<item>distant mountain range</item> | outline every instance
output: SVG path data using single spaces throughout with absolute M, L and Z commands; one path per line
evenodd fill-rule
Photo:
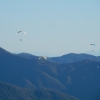
M 82 53 L 80 54 L 70 53 L 59 57 L 55 57 L 49 58 L 52 60 L 58 63 L 70 63 L 77 62 L 83 60 L 89 60 L 100 61 L 100 56 L 95 56 L 87 54 Z
M 98 56 L 94 56 L 86 54 L 74 54 L 72 53 L 64 55 L 60 57 L 48 57 L 48 59 L 39 59 L 39 57 L 26 53 L 17 54 L 13 54 L 1 48 L 0 49 L 0 81 L 3 82 L 11 84 L 25 88 L 34 90 L 38 89 L 42 90 L 49 89 L 49 90 L 62 92 L 73 96 L 78 98 L 81 100 L 100 100 L 100 67 L 100 57 Z M 71 100 L 75 100 L 73 99 L 68 99 Z
M 94 56 L 89 54 L 81 53 L 82 54 L 68 53 L 70 54 L 66 54 L 58 57 L 47 57 L 48 59 L 47 60 L 51 62 L 62 64 L 70 63 L 77 62 L 83 60 L 89 60 L 100 61 L 100 56 Z M 40 56 L 35 56 L 31 54 L 25 53 L 21 53 L 17 54 L 18 56 L 30 59 L 38 59 L 39 57 Z

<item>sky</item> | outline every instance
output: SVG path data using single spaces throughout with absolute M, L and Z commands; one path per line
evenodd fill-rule
M 100 49 L 100 1 L 98 0 L 8 0 L 10 1 L 4 0 L 0 0 L 0 46 L 8 51 L 15 53 L 18 52 L 22 52 L 31 53 L 35 55 L 55 56 L 59 56 L 70 53 L 82 53 L 87 52 L 92 50 L 99 51 Z M 22 33 L 16 35 L 16 33 L 21 30 L 27 32 L 27 36 Z M 89 49 L 89 44 L 93 43 L 97 45 L 94 47 L 90 47 Z M 19 40 L 22 39 L 22 41 Z

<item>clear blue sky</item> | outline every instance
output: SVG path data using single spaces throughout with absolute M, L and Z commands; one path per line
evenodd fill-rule
M 96 50 L 100 50 L 100 0 L 0 0 L 0 47 L 1 47 L 11 52 L 25 52 L 30 53 L 41 52 L 48 53 L 52 55 L 61 55 L 69 53 L 81 53 L 86 52 L 92 49 L 92 48 Z M 22 35 L 16 35 L 16 33 L 20 30 L 24 30 L 27 34 L 26 36 Z M 88 47 L 90 43 L 95 43 L 97 47 L 88 48 L 90 47 Z M 22 41 L 18 40 L 22 37 Z M 47 55 L 45 56 L 49 56 L 51 55 Z

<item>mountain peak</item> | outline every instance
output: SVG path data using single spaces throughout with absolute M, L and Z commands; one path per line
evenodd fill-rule
M 11 54 L 11 53 L 0 47 L 0 55 Z

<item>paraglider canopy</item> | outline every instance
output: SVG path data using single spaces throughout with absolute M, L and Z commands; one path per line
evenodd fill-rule
M 90 44 L 89 47 L 94 46 L 96 46 L 96 44 Z
M 47 61 L 47 57 L 45 56 L 40 56 L 39 59 L 46 59 Z
M 26 36 L 26 32 L 22 31 L 18 31 L 17 34 L 20 33 L 24 33 Z

